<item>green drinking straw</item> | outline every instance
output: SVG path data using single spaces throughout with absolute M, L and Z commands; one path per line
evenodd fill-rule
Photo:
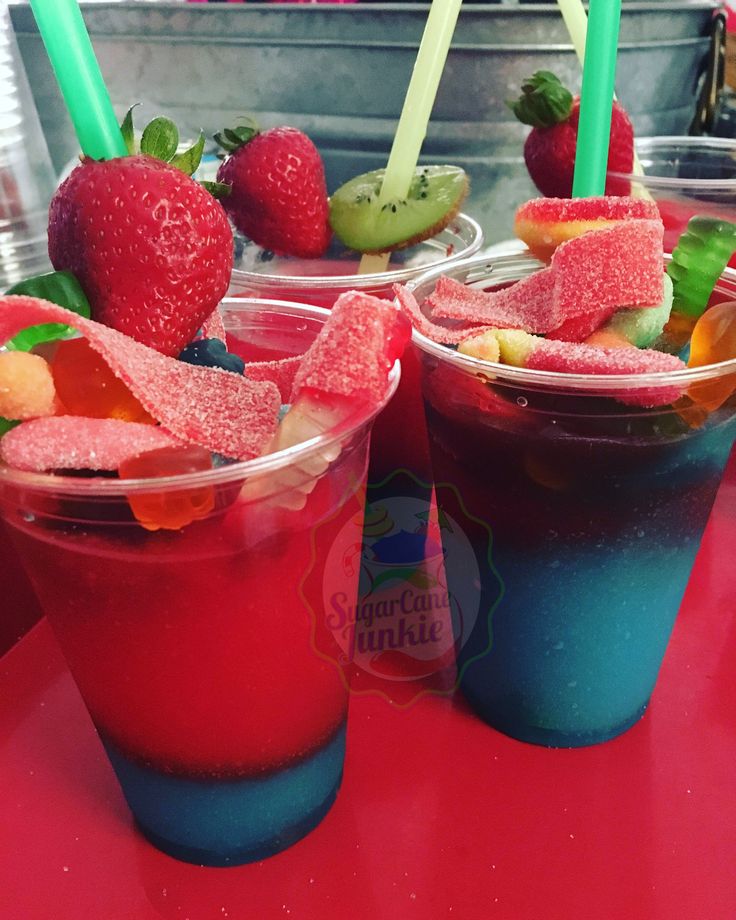
M 462 0 L 433 0 L 430 8 L 389 156 L 379 197 L 379 203 L 384 203 L 390 199 L 406 197 L 416 168 L 431 113 L 461 7 Z M 390 259 L 390 253 L 374 256 L 364 255 L 359 266 L 359 274 L 384 271 Z
M 611 116 L 621 9 L 621 0 L 590 0 L 589 7 L 587 35 L 581 92 L 580 113 L 572 193 L 573 197 L 599 196 L 604 194 L 607 168 Z
M 83 153 L 96 160 L 104 160 L 127 155 L 127 151 L 89 36 L 76 0 L 29 0 Z

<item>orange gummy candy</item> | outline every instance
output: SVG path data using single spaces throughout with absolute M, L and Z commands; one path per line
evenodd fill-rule
M 57 342 L 50 359 L 57 394 L 68 414 L 92 418 L 110 418 L 131 422 L 155 424 L 154 420 L 127 387 L 111 370 L 103 358 L 94 350 L 84 337 Z
M 712 306 L 699 317 L 693 328 L 690 345 L 689 367 L 700 367 L 729 360 L 736 358 L 736 301 L 729 301 Z M 701 412 L 702 416 L 696 423 L 701 423 L 707 413 L 715 411 L 736 391 L 736 374 L 732 373 L 712 380 L 693 384 L 688 390 L 687 395 Z
M 196 520 L 206 517 L 213 510 L 215 503 L 214 487 L 205 486 L 199 488 L 149 492 L 132 493 L 126 496 L 136 518 L 145 529 L 153 531 L 161 529 L 177 530 Z M 174 447 L 166 447 L 146 452 L 122 462 L 118 470 L 120 479 L 137 479 L 156 478 L 182 475 L 213 469 L 210 452 L 196 445 L 182 445 Z

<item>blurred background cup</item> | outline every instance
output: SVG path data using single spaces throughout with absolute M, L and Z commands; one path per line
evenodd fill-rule
M 4 291 L 25 278 L 52 270 L 48 260 L 46 232 L 49 202 L 57 183 L 18 49 L 6 2 L 0 5 L 0 290 Z M 6 533 L 4 526 L 0 521 L 0 542 L 2 610 L 0 614 L 0 656 L 42 616 L 35 596 Z
M 387 271 L 377 273 L 357 274 L 361 257 L 335 240 L 324 257 L 312 260 L 277 256 L 236 234 L 236 259 L 229 291 L 230 295 L 294 301 L 330 308 L 341 294 L 349 290 L 359 290 L 382 299 L 393 299 L 393 285 L 410 283 L 431 267 L 445 270 L 480 251 L 484 238 L 480 225 L 469 216 L 461 213 L 442 231 L 434 237 L 419 244 L 393 253 Z M 381 495 L 414 494 L 428 498 L 428 491 L 414 481 L 429 482 L 431 478 L 418 379 L 418 365 L 412 351 L 408 348 L 402 360 L 402 376 L 396 397 L 376 421 L 372 440 L 369 483 L 376 484 L 393 475 L 393 481 Z M 373 489 L 373 499 L 379 494 Z
M 3 1 L 0 5 L 0 287 L 4 290 L 23 279 L 51 269 L 48 259 L 46 234 L 49 202 L 56 186 L 56 179 L 33 99 L 20 58 L 7 4 Z
M 462 691 L 479 716 L 500 731 L 524 741 L 555 747 L 576 747 L 612 739 L 636 722 L 647 706 L 736 431 L 736 360 L 669 373 L 612 377 L 541 372 L 481 361 L 430 341 L 415 331 L 413 341 L 419 353 L 438 508 L 451 520 L 462 520 L 480 570 L 481 609 L 472 632 L 460 649 L 458 664 Z M 451 276 L 481 290 L 510 283 L 542 267 L 528 254 L 469 262 L 450 271 Z M 668 388 L 664 405 L 646 409 L 613 398 L 643 388 Z M 456 567 L 449 552 L 445 563 L 449 593 L 459 597 L 469 573 L 465 559 Z M 697 405 L 705 391 L 718 390 L 717 409 L 697 417 L 682 405 Z M 716 290 L 720 300 L 736 299 L 736 273 L 727 269 Z M 414 292 L 420 304 L 432 293 L 439 274 L 432 272 L 416 284 Z
M 664 250 L 671 253 L 692 215 L 699 214 L 736 222 L 736 140 L 727 138 L 679 136 L 638 138 L 636 148 L 644 172 L 644 176 L 613 173 L 608 174 L 630 180 L 633 194 L 639 196 L 649 194 L 657 203 L 665 228 Z
M 157 847 L 182 860 L 209 865 L 230 865 L 261 859 L 292 844 L 319 823 L 334 801 L 342 775 L 349 687 L 340 666 L 341 651 L 328 624 L 324 568 L 335 539 L 360 540 L 370 427 L 381 406 L 357 408 L 354 417 L 308 442 L 249 461 L 164 479 L 89 478 L 26 473 L 0 466 L 0 508 L 114 768 L 138 826 Z M 327 312 L 298 305 L 234 301 L 222 305 L 231 350 L 251 361 L 258 345 L 283 358 L 303 353 L 320 330 Z M 357 571 L 330 571 L 330 584 L 352 605 L 357 592 Z M 190 511 L 190 522 L 176 529 L 154 530 L 138 521 L 160 520 L 161 511 Z M 397 367 L 384 399 L 390 398 L 397 384 Z

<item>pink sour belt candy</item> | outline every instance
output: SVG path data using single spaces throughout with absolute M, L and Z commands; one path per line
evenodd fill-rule
M 178 445 L 177 441 L 161 429 L 147 424 L 121 421 L 116 419 L 95 419 L 72 416 L 55 416 L 26 421 L 5 434 L 0 441 L 0 456 L 8 465 L 21 470 L 40 472 L 63 469 L 117 470 L 122 462 L 143 452 Z
M 356 291 L 350 291 L 341 295 L 334 305 L 326 322 L 302 359 L 295 376 L 290 400 L 291 404 L 270 447 L 271 452 L 284 449 L 321 435 L 348 421 L 365 403 L 377 405 L 385 396 L 390 371 L 403 352 L 411 333 L 411 324 L 393 303 Z M 269 484 L 275 495 L 274 503 L 294 510 L 301 508 L 320 477 L 341 453 L 340 443 L 334 443 L 277 472 L 278 482 Z
M 454 328 L 448 328 L 434 323 L 425 316 L 412 292 L 407 288 L 396 283 L 393 289 L 398 306 L 414 327 L 422 334 L 436 343 L 450 345 L 456 345 L 468 336 L 470 332 L 477 331 L 483 324 L 463 322 L 455 324 Z M 445 280 L 443 275 L 440 281 Z M 490 326 L 487 322 L 484 326 Z
M 325 395 L 379 402 L 385 394 L 388 374 L 396 361 L 401 355 L 411 335 L 411 325 L 393 303 L 356 291 L 348 291 L 339 297 L 315 340 L 303 357 L 295 376 L 292 399 L 297 400 L 303 392 L 310 391 Z
M 463 353 L 478 357 L 487 346 L 486 337 L 495 336 L 498 341 L 501 361 L 506 364 L 533 370 L 582 375 L 637 375 L 685 370 L 686 366 L 677 356 L 646 349 L 611 347 L 555 341 L 531 335 L 519 330 L 494 330 L 473 336 L 468 336 L 458 349 Z M 628 388 L 619 391 L 607 391 L 607 395 L 613 396 L 622 403 L 647 407 L 670 404 L 682 394 L 683 387 L 671 385 Z
M 244 374 L 248 379 L 256 381 L 268 381 L 274 383 L 279 391 L 282 403 L 289 402 L 296 372 L 301 362 L 301 356 L 294 356 L 277 360 L 246 363 Z
M 8 296 L 0 298 L 0 344 L 28 326 L 48 322 L 61 322 L 69 325 L 86 337 L 91 347 L 101 355 L 118 378 L 122 380 L 143 406 L 173 438 L 188 443 L 193 443 L 235 459 L 250 459 L 261 455 L 275 432 L 281 402 L 277 387 L 273 383 L 253 381 L 234 373 L 190 364 L 165 356 L 113 329 L 82 317 L 52 303 L 28 296 Z
M 226 343 L 226 332 L 223 319 L 219 309 L 215 309 L 211 315 L 204 321 L 202 328 L 202 338 L 217 338 Z
M 512 285 L 490 293 L 471 288 L 453 279 L 443 276 L 439 278 L 434 291 L 426 300 L 433 314 L 439 318 L 461 320 L 504 328 L 518 328 L 528 332 L 545 332 L 556 324 L 556 317 L 551 315 L 555 286 L 555 271 L 551 267 L 539 271 Z
M 466 286 L 443 278 L 428 301 L 435 316 L 504 328 L 516 328 L 539 334 L 550 333 L 569 340 L 575 328 L 565 325 L 585 318 L 580 325 L 583 339 L 621 307 L 643 307 L 660 305 L 663 295 L 662 241 L 663 231 L 661 221 L 637 220 L 617 222 L 562 243 L 553 254 L 551 266 L 518 281 L 510 287 L 490 292 L 460 290 Z
M 524 241 L 532 252 L 545 261 L 549 261 L 555 249 L 562 243 L 592 230 L 600 229 L 616 221 L 628 221 L 633 219 L 660 220 L 659 210 L 653 201 L 629 197 L 604 196 L 576 199 L 546 198 L 535 198 L 521 205 L 515 215 L 514 231 L 517 237 Z

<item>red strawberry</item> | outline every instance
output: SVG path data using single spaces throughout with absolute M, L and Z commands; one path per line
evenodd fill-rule
M 214 136 L 229 154 L 217 173 L 217 182 L 231 185 L 231 193 L 222 203 L 237 229 L 260 246 L 278 253 L 306 258 L 319 258 L 324 254 L 330 242 L 329 207 L 323 164 L 318 150 L 307 136 L 294 127 L 278 127 L 259 133 L 253 126 L 241 126 Z
M 232 232 L 222 207 L 211 194 L 178 168 L 144 153 L 104 161 L 84 160 L 58 189 L 50 205 L 48 233 L 49 256 L 56 270 L 69 270 L 77 277 L 91 305 L 93 319 L 117 329 L 167 355 L 177 355 L 192 339 L 205 318 L 211 314 L 228 289 L 233 259 Z
M 533 126 L 524 144 L 524 157 L 530 176 L 541 193 L 546 197 L 571 198 L 577 140 L 580 100 L 579 96 L 574 97 L 551 72 L 539 71 L 522 84 L 522 96 L 510 106 L 519 120 Z M 633 127 L 626 112 L 618 102 L 613 102 L 609 149 L 608 170 L 630 174 L 633 168 L 634 156 L 634 138 Z M 625 196 L 630 195 L 630 183 L 625 180 L 607 178 L 605 189 L 606 195 Z

